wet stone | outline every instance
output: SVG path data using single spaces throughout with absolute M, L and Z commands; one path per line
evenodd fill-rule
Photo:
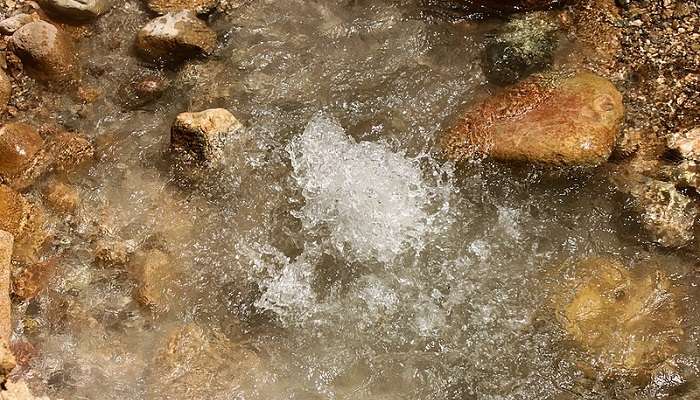
M 123 266 L 128 263 L 131 251 L 130 247 L 126 242 L 118 240 L 100 239 L 95 245 L 95 261 L 100 265 L 108 267 Z
M 82 21 L 94 19 L 108 11 L 112 5 L 112 0 L 40 0 L 41 7 L 51 14 L 55 15 L 62 18 L 78 21 Z
M 669 148 L 677 151 L 684 158 L 688 160 L 700 161 L 700 126 L 689 130 L 677 132 L 669 136 L 668 141 L 668 146 Z
M 0 400 L 49 400 L 49 398 L 45 396 L 34 396 L 29 389 L 25 381 L 8 381 L 5 385 L 5 390 L 0 391 Z
M 19 271 L 13 274 L 12 283 L 12 294 L 23 301 L 31 300 L 44 290 L 48 285 L 50 280 L 55 274 L 57 267 L 56 261 L 52 259 L 45 262 L 35 263 L 26 266 Z
M 73 187 L 63 182 L 56 180 L 52 180 L 44 187 L 44 195 L 45 203 L 54 210 L 69 213 L 74 211 L 78 205 L 80 200 L 77 190 Z
M 14 53 L 22 60 L 23 64 L 31 70 L 38 79 L 50 81 L 64 81 L 71 78 L 77 63 L 75 51 L 71 40 L 66 33 L 50 23 L 43 21 L 37 21 L 24 25 L 13 34 L 11 41 L 11 47 Z
M 170 85 L 170 82 L 162 76 L 153 74 L 139 77 L 121 86 L 118 92 L 118 101 L 127 109 L 136 109 L 144 106 L 160 98 Z
M 52 138 L 51 147 L 54 168 L 58 171 L 66 173 L 74 172 L 88 165 L 94 156 L 94 148 L 89 139 L 79 133 L 69 132 L 59 132 Z
M 498 160 L 534 163 L 555 166 L 596 166 L 606 161 L 611 154 L 622 123 L 624 111 L 622 96 L 610 81 L 591 73 L 584 72 L 568 77 L 563 77 L 548 75 L 531 77 L 467 109 L 442 139 L 442 148 L 451 159 L 459 160 L 477 155 L 486 155 Z
M 11 311 L 10 290 L 10 279 L 11 263 L 14 245 L 14 238 L 12 234 L 4 230 L 0 230 L 0 345 L 8 346 L 11 333 Z M 0 351 L 0 354 L 4 352 Z
M 553 54 L 557 46 L 557 25 L 547 20 L 543 14 L 533 13 L 524 17 L 513 19 L 486 45 L 483 62 L 483 70 L 490 83 L 501 85 L 512 84 L 531 74 L 548 68 L 553 63 Z
M 592 258 L 579 262 L 575 268 L 575 277 L 565 289 L 574 291 L 557 300 L 558 317 L 567 334 L 588 354 L 587 364 L 607 378 L 626 377 L 641 385 L 646 385 L 654 374 L 679 352 L 680 343 L 684 336 L 682 325 L 683 316 L 679 304 L 681 294 L 664 274 L 655 270 L 653 265 L 648 266 L 642 276 L 635 276 L 619 261 L 607 258 Z
M 36 17 L 29 14 L 21 13 L 0 21 L 0 33 L 7 35 L 12 35 L 16 31 L 23 26 L 36 20 Z
M 142 58 L 155 63 L 165 63 L 182 61 L 186 59 L 209 54 L 213 51 L 216 45 L 216 34 L 201 20 L 197 18 L 193 11 L 182 11 L 174 13 L 169 13 L 150 21 L 138 32 L 135 42 L 136 50 Z
M 44 142 L 40 135 L 30 126 L 22 123 L 11 123 L 3 126 L 0 130 L 0 176 L 9 181 L 14 177 L 20 174 L 29 167 L 34 158 L 42 147 Z
M 198 163 L 210 164 L 222 160 L 224 147 L 227 137 L 240 129 L 243 125 L 226 109 L 210 109 L 199 112 L 189 112 L 178 115 L 171 129 L 171 150 L 175 155 L 193 160 Z
M 522 12 L 547 9 L 564 4 L 571 1 L 563 0 L 436 0 L 428 4 L 437 4 L 442 7 L 456 8 L 461 11 L 472 13 L 499 14 L 504 14 Z
M 219 0 L 146 0 L 146 3 L 149 9 L 160 14 L 164 14 L 172 12 L 188 10 L 192 10 L 199 14 L 207 13 L 213 9 L 219 2 Z

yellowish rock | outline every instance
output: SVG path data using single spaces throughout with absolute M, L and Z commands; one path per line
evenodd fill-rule
M 627 377 L 641 384 L 647 383 L 654 371 L 679 352 L 680 344 L 684 337 L 682 324 L 683 316 L 679 303 L 682 296 L 663 273 L 651 270 L 640 276 L 634 276 L 620 261 L 604 258 L 593 258 L 582 261 L 576 267 L 576 280 L 566 289 L 572 292 L 557 300 L 558 317 L 567 334 L 590 356 L 585 363 L 606 377 Z

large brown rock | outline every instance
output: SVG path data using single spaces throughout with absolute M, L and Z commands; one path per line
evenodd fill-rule
M 25 24 L 15 32 L 11 39 L 11 47 L 14 53 L 19 56 L 23 63 L 37 78 L 48 81 L 65 81 L 73 77 L 77 62 L 75 49 L 68 35 L 56 26 L 44 21 L 38 21 Z
M 187 10 L 192 10 L 198 13 L 205 13 L 210 11 L 218 4 L 219 0 L 146 0 L 146 3 L 149 9 L 160 14 L 164 14 L 172 12 Z
M 564 286 L 566 293 L 556 300 L 559 320 L 567 333 L 588 355 L 586 362 L 591 368 L 610 378 L 623 376 L 643 385 L 647 383 L 652 375 L 672 357 L 679 352 L 684 333 L 682 325 L 684 317 L 680 305 L 683 296 L 664 274 L 651 269 L 640 276 L 635 276 L 619 261 L 606 258 L 591 258 L 576 264 L 573 281 Z
M 570 76 L 534 76 L 491 97 L 467 109 L 442 139 L 442 146 L 448 157 L 459 160 L 479 154 L 487 155 L 499 160 L 525 162 L 561 166 L 594 166 L 605 162 L 611 153 L 622 122 L 624 111 L 621 95 L 611 82 L 591 73 L 583 72 Z
M 209 54 L 214 50 L 216 43 L 216 34 L 202 20 L 198 19 L 193 11 L 181 11 L 166 14 L 150 21 L 138 32 L 135 42 L 136 50 L 141 57 L 151 62 L 160 63 L 178 62 L 190 58 Z
M 4 125 L 0 129 L 0 176 L 4 179 L 9 181 L 14 177 L 19 175 L 28 168 L 34 158 L 42 147 L 44 142 L 40 135 L 29 125 L 21 123 L 12 123 Z

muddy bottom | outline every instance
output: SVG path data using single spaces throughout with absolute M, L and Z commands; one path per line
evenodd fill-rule
M 53 257 L 57 270 L 46 292 L 14 307 L 15 342 L 31 343 L 31 358 L 14 373 L 26 378 L 36 393 L 64 399 L 517 399 L 697 399 L 700 332 L 697 260 L 694 251 L 664 251 L 651 245 L 625 207 L 627 202 L 598 170 L 553 171 L 476 161 L 457 167 L 441 158 L 434 145 L 441 130 L 466 101 L 492 92 L 481 73 L 480 56 L 485 36 L 499 21 L 455 23 L 423 15 L 415 4 L 392 1 L 352 1 L 262 0 L 235 2 L 208 18 L 217 34 L 219 46 L 208 59 L 191 61 L 179 69 L 155 69 L 133 57 L 134 34 L 152 17 L 139 1 L 120 2 L 79 41 L 84 78 L 80 85 L 101 93 L 93 103 L 82 104 L 65 92 L 34 86 L 31 93 L 44 105 L 19 114 L 36 126 L 50 121 L 87 134 L 96 144 L 97 162 L 71 179 L 82 200 L 75 216 L 51 215 Z M 559 323 L 556 300 L 576 289 L 570 269 L 581 259 L 595 256 L 617 258 L 637 277 L 660 270 L 677 293 L 683 334 L 671 358 L 675 371 L 669 379 L 606 375 Z M 201 174 L 185 175 L 168 158 L 170 127 L 177 113 L 215 107 L 227 108 L 245 125 L 227 145 L 224 163 Z M 162 97 L 145 105 L 129 103 L 122 88 L 135 77 L 153 73 L 172 81 Z M 138 282 L 151 266 L 156 273 L 153 292 Z

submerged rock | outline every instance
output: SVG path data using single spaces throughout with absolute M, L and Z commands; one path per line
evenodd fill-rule
M 202 14 L 211 11 L 219 2 L 219 0 L 146 0 L 146 3 L 149 9 L 160 14 L 164 14 L 172 12 L 188 10 L 192 10 L 199 14 Z
M 7 35 L 11 35 L 20 28 L 25 25 L 32 22 L 36 21 L 38 19 L 33 15 L 22 13 L 18 14 L 0 21 L 0 33 Z
M 126 109 L 135 109 L 159 99 L 168 88 L 170 83 L 165 77 L 155 74 L 150 74 L 145 76 L 141 76 L 128 82 L 121 86 L 118 92 L 118 100 Z
M 231 342 L 220 334 L 206 330 L 194 323 L 174 328 L 157 351 L 147 381 L 147 398 L 175 399 L 180 398 L 208 398 L 219 399 L 230 398 L 234 391 L 260 366 L 260 359 L 255 353 Z
M 149 249 L 151 250 L 140 251 L 136 253 L 130 263 L 129 274 L 137 282 L 137 286 L 134 296 L 139 303 L 157 312 L 166 312 L 169 308 L 169 303 L 173 295 L 172 290 L 176 282 L 178 272 L 174 265 L 173 261 L 169 255 L 162 251 L 157 249 Z
M 35 263 L 27 265 L 20 271 L 13 273 L 12 284 L 12 294 L 23 301 L 29 300 L 34 298 L 48 286 L 50 279 L 54 276 L 57 269 L 56 261 L 52 259 L 50 261 Z
M 484 73 L 490 82 L 501 85 L 514 83 L 531 74 L 548 68 L 553 63 L 553 54 L 557 46 L 557 37 L 556 33 L 558 26 L 539 13 L 535 13 L 514 19 L 504 26 L 500 33 L 487 43 L 484 54 L 483 65 Z
M 596 166 L 606 161 L 612 152 L 622 122 L 624 110 L 622 96 L 611 82 L 592 73 L 582 72 L 570 77 L 546 76 L 534 76 L 491 97 L 467 109 L 442 139 L 442 146 L 449 158 L 460 160 L 478 154 L 484 154 L 499 160 L 525 162 L 559 166 Z
M 39 21 L 26 24 L 17 30 L 11 38 L 11 49 L 34 74 L 39 79 L 50 81 L 63 81 L 71 78 L 77 65 L 76 52 L 68 35 L 54 25 L 44 21 Z
M 13 177 L 21 175 L 30 165 L 44 144 L 44 142 L 40 135 L 29 125 L 22 123 L 11 123 L 5 125 L 0 128 L 0 177 L 7 181 L 11 181 Z
M 218 108 L 206 110 L 199 112 L 186 112 L 178 115 L 171 129 L 171 151 L 177 156 L 183 156 L 198 163 L 210 164 L 221 160 L 223 156 L 223 151 L 227 136 L 231 135 L 241 128 L 242 124 L 227 110 Z
M 99 264 L 106 267 L 123 266 L 127 264 L 132 250 L 126 242 L 118 240 L 99 239 L 95 244 L 95 261 Z
M 547 9 L 570 2 L 570 0 L 443 0 L 438 2 L 444 6 L 448 6 L 453 8 L 457 8 L 465 12 L 473 13 L 497 14 L 522 12 Z
M 684 333 L 682 326 L 683 316 L 679 304 L 682 297 L 663 273 L 652 270 L 641 276 L 633 276 L 627 268 L 618 261 L 605 258 L 591 258 L 583 261 L 576 265 L 574 281 L 565 290 L 572 290 L 557 301 L 558 317 L 567 334 L 588 354 L 587 364 L 607 377 L 627 377 L 643 385 L 647 383 L 654 372 L 678 352 Z
M 216 45 L 216 33 L 209 28 L 203 21 L 197 18 L 194 12 L 190 11 L 172 12 L 152 20 L 138 32 L 135 42 L 136 49 L 140 56 L 149 61 L 159 63 L 176 62 L 202 55 L 208 55 L 213 51 Z
M 63 182 L 54 179 L 48 182 L 43 191 L 45 202 L 50 207 L 57 211 L 69 213 L 73 212 L 79 204 L 80 199 L 77 190 L 73 187 Z
M 89 164 L 94 156 L 94 147 L 88 138 L 78 133 L 70 132 L 59 132 L 52 138 L 51 145 L 51 156 L 54 169 L 60 172 L 69 173 L 79 170 Z
M 40 0 L 41 7 L 51 14 L 64 18 L 77 21 L 82 21 L 94 19 L 108 11 L 112 5 L 112 0 Z

